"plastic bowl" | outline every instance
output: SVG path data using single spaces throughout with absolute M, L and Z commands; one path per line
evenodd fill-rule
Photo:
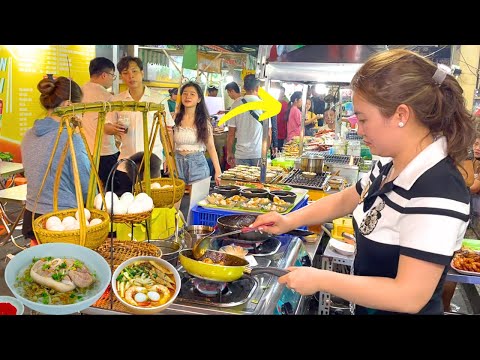
M 275 191 L 270 191 L 269 198 L 273 201 L 274 196 L 276 196 L 281 199 L 285 201 L 290 203 L 294 203 L 296 199 L 297 195 L 296 193 L 289 191 L 277 190 L 273 190 Z
M 111 283 L 113 291 L 118 300 L 127 308 L 133 313 L 138 314 L 154 314 L 159 312 L 165 309 L 172 304 L 178 295 L 181 287 L 181 281 L 180 276 L 178 272 L 174 266 L 165 260 L 156 257 L 150 256 L 138 256 L 125 261 L 118 266 L 113 275 Z M 121 297 L 117 290 L 117 282 L 116 280 L 120 273 L 123 269 L 131 264 L 137 261 L 154 261 L 160 265 L 166 268 L 172 272 L 174 277 L 175 283 L 175 291 L 172 297 L 166 303 L 159 306 L 155 307 L 148 308 L 139 306 L 135 306 L 128 303 Z
M 245 188 L 240 191 L 240 195 L 250 199 L 253 198 L 267 198 L 269 193 L 268 190 L 264 189 Z
M 225 185 L 223 186 L 215 186 L 213 190 L 212 189 L 212 193 L 217 193 L 222 195 L 226 198 L 233 197 L 231 196 L 238 195 L 240 192 L 240 188 L 239 186 L 231 185 Z
M 49 243 L 35 246 L 22 251 L 13 257 L 6 266 L 5 273 L 5 280 L 10 290 L 24 305 L 33 310 L 44 314 L 57 315 L 71 314 L 82 311 L 92 305 L 102 296 L 109 284 L 111 279 L 111 272 L 110 267 L 106 260 L 98 253 L 88 248 L 74 244 L 62 243 Z M 83 300 L 73 304 L 62 305 L 50 304 L 45 304 L 31 301 L 23 297 L 15 286 L 16 277 L 26 268 L 32 263 L 33 258 L 49 257 L 47 256 L 58 257 L 73 258 L 83 262 L 90 271 L 96 274 L 97 282 L 94 293 Z
M 355 250 L 355 246 L 341 241 L 334 238 L 330 238 L 329 245 L 337 252 L 341 254 L 346 256 L 350 256 L 354 254 Z
M 11 296 L 0 296 L 0 303 L 7 303 L 15 307 L 16 309 L 16 313 L 11 315 L 22 315 L 24 312 L 24 307 L 23 303 L 16 298 Z M 1 312 L 0 314 L 1 316 Z

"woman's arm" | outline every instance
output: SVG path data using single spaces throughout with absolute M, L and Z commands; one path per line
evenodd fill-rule
M 294 289 L 302 294 L 311 294 L 317 291 L 328 292 L 359 305 L 371 308 L 392 311 L 410 313 L 418 313 L 427 303 L 431 297 L 436 287 L 444 269 L 444 265 L 432 263 L 408 256 L 400 255 L 397 275 L 395 278 L 364 276 L 355 276 L 311 268 L 289 268 L 290 273 L 279 278 L 279 283 L 286 283 L 288 287 Z
M 473 183 L 470 187 L 470 193 L 475 194 L 479 193 L 480 191 L 480 179 L 476 178 L 475 178 Z
M 209 129 L 208 141 L 206 147 L 208 153 L 212 161 L 214 167 L 215 173 L 215 182 L 218 186 L 220 183 L 221 170 L 220 166 L 217 152 L 214 143 L 213 133 L 213 129 L 210 126 Z
M 320 118 L 319 115 L 316 115 L 311 112 L 307 112 L 306 118 L 305 125 L 309 125 L 314 123 Z
M 301 226 L 307 226 L 321 224 L 346 215 L 352 213 L 358 203 L 360 197 L 354 185 L 342 191 L 320 199 L 312 204 L 286 215 L 281 215 L 276 212 L 272 212 L 258 216 L 252 226 L 261 226 L 261 229 L 270 233 L 281 234 Z M 273 223 L 273 226 L 263 226 L 269 223 Z
M 462 161 L 462 163 L 457 166 L 458 169 L 462 175 L 467 186 L 467 187 L 471 187 L 473 185 L 474 181 L 474 171 L 473 164 L 472 160 L 466 160 Z

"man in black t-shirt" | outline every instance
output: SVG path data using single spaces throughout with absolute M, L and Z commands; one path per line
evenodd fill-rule
M 324 122 L 323 120 L 323 116 L 325 109 L 325 101 L 320 98 L 320 94 L 316 93 L 315 86 L 313 86 L 312 89 L 312 95 L 311 99 L 312 103 L 311 111 L 315 114 L 320 114 L 322 115 L 322 119 L 318 119 L 318 124 L 319 126 L 323 126 Z

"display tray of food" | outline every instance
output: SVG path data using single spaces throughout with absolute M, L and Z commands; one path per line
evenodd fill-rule
M 480 255 L 479 253 L 468 248 L 469 247 L 462 246 L 462 248 L 460 251 L 456 252 L 451 262 L 451 267 L 456 271 L 461 274 L 465 275 L 480 276 Z
M 260 167 L 243 165 L 239 165 L 227 170 L 222 173 L 221 178 L 223 180 L 244 181 L 249 182 L 260 181 Z M 270 166 L 267 168 L 266 179 L 266 183 L 274 183 L 279 179 L 283 177 L 284 173 L 283 168 Z
M 304 189 L 299 189 L 293 188 L 289 191 L 297 195 L 294 201 L 292 202 L 284 200 L 281 195 L 279 196 L 266 190 L 266 195 L 261 197 L 255 197 L 256 194 L 250 194 L 247 192 L 256 190 L 246 187 L 242 187 L 242 191 L 240 194 L 229 197 L 216 193 L 211 193 L 204 199 L 198 202 L 198 205 L 207 208 L 222 209 L 232 211 L 255 213 L 265 213 L 271 211 L 276 211 L 283 214 L 290 212 L 300 201 L 304 199 L 308 191 Z
M 275 183 L 273 184 L 264 184 L 260 182 L 248 182 L 244 181 L 226 180 L 222 180 L 221 183 L 223 185 L 234 185 L 242 187 L 257 188 L 263 189 L 264 188 L 272 191 L 275 190 L 291 191 L 292 187 L 293 186 Z

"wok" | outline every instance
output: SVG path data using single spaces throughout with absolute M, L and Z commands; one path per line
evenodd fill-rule
M 179 258 L 181 264 L 189 274 L 195 277 L 211 281 L 220 282 L 229 282 L 234 281 L 242 277 L 244 273 L 247 274 L 253 275 L 261 273 L 269 273 L 276 276 L 282 276 L 288 273 L 288 271 L 284 269 L 272 267 L 256 267 L 250 270 L 251 269 L 245 266 L 248 265 L 248 261 L 236 256 L 222 252 L 212 250 L 208 250 L 204 256 L 209 258 L 216 262 L 223 260 L 225 265 L 211 264 L 195 260 L 191 249 L 185 249 L 180 251 Z
M 223 233 L 231 232 L 237 230 L 247 227 L 255 221 L 258 215 L 240 214 L 242 215 L 230 215 L 219 217 L 217 220 L 217 225 L 219 230 Z M 263 242 L 278 235 L 271 234 L 264 232 L 254 231 L 252 232 L 235 234 L 230 237 L 240 240 L 243 242 Z M 305 236 L 311 235 L 314 233 L 309 231 L 299 229 L 295 229 L 285 233 L 291 235 L 300 237 Z

